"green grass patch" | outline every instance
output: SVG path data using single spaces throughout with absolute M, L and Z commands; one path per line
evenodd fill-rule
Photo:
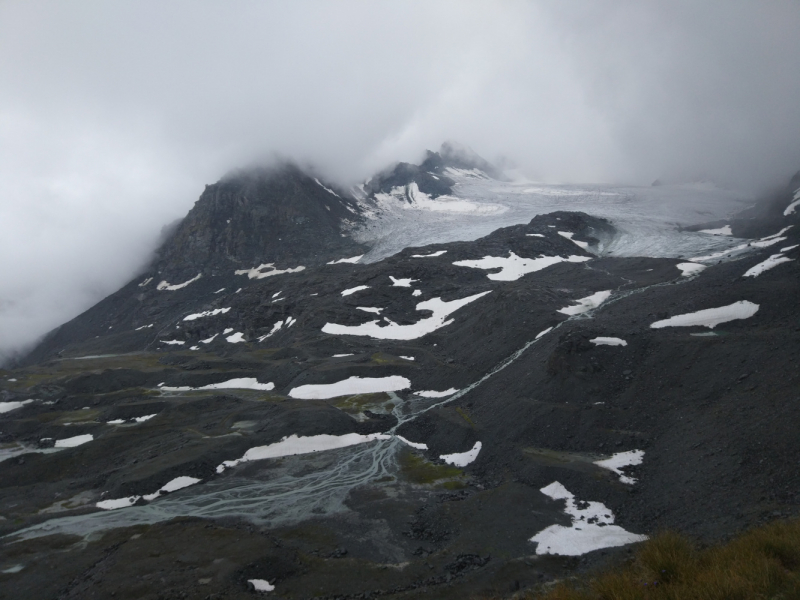
M 471 418 L 467 411 L 461 407 L 456 407 L 456 412 L 474 429 L 476 428 L 476 424 Z
M 686 537 L 672 532 L 663 533 L 642 544 L 632 562 L 614 571 L 606 572 L 591 579 L 564 582 L 543 593 L 530 592 L 517 598 L 553 600 L 739 600 L 753 599 L 774 600 L 800 600 L 800 520 L 775 522 L 749 531 L 725 544 L 701 549 Z
M 408 480 L 417 484 L 431 484 L 439 481 L 457 478 L 463 476 L 463 472 L 458 468 L 447 465 L 437 465 L 430 462 L 418 455 L 409 451 L 405 451 L 401 453 L 399 461 L 402 475 Z
M 374 364 L 383 365 L 396 365 L 400 364 L 404 365 L 408 365 L 409 361 L 381 352 L 377 352 L 371 355 L 371 360 Z
M 341 410 L 348 412 L 355 412 L 359 413 L 374 408 L 381 408 L 391 398 L 388 394 L 381 392 L 382 393 L 359 394 L 345 397 L 341 397 L 334 399 L 333 405 Z

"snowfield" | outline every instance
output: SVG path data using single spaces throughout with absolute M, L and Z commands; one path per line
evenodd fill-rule
M 640 465 L 642 463 L 645 453 L 641 450 L 633 450 L 614 454 L 609 458 L 593 462 L 602 468 L 610 470 L 617 474 L 621 482 L 630 485 L 636 484 L 636 479 L 625 475 L 622 471 L 623 467 Z
M 558 310 L 557 312 L 567 315 L 572 316 L 585 313 L 599 306 L 609 298 L 612 292 L 609 290 L 597 292 L 589 296 L 574 301 L 578 304 L 573 306 L 569 306 Z
M 260 460 L 332 450 L 369 442 L 376 440 L 384 440 L 391 439 L 390 435 L 377 433 L 365 435 L 351 433 L 338 436 L 324 434 L 305 437 L 294 435 L 285 437 L 280 441 L 269 445 L 251 448 L 239 459 L 230 461 L 225 461 L 217 467 L 217 473 L 222 473 L 225 469 L 233 467 L 245 462 Z
M 333 335 L 343 335 L 366 336 L 378 339 L 405 340 L 416 339 L 452 323 L 453 319 L 445 320 L 447 316 L 464 306 L 490 293 L 489 291 L 464 298 L 447 302 L 437 298 L 421 302 L 416 306 L 416 310 L 430 310 L 434 315 L 409 325 L 400 325 L 384 318 L 388 325 L 380 326 L 380 320 L 371 321 L 360 325 L 350 326 L 327 323 L 323 326 L 322 332 Z
M 248 389 L 260 391 L 266 391 L 273 390 L 275 386 L 273 382 L 265 383 L 259 383 L 256 378 L 235 378 L 222 382 L 194 388 L 195 387 L 183 386 L 176 387 L 164 386 L 157 388 L 163 391 L 177 392 L 188 391 L 197 391 L 227 389 Z
M 627 346 L 627 342 L 621 338 L 611 337 L 597 337 L 590 340 L 590 342 L 598 346 L 602 345 L 613 346 Z
M 590 257 L 577 256 L 573 255 L 566 258 L 558 256 L 543 256 L 533 259 L 519 257 L 513 252 L 509 252 L 509 257 L 498 257 L 486 256 L 482 259 L 457 261 L 453 265 L 486 270 L 501 269 L 496 273 L 491 273 L 486 276 L 491 280 L 504 281 L 515 281 L 526 274 L 538 271 L 562 262 L 576 263 L 590 261 Z
M 439 458 L 449 464 L 451 464 L 457 467 L 465 467 L 475 461 L 482 447 L 482 443 L 479 441 L 474 444 L 473 448 L 466 452 L 442 455 Z
M 302 266 L 280 270 L 275 267 L 273 263 L 267 263 L 259 265 L 258 267 L 249 269 L 235 270 L 235 275 L 247 275 L 249 279 L 261 279 L 282 274 L 294 273 L 303 271 L 306 267 Z
M 174 285 L 170 284 L 165 280 L 163 280 L 158 284 L 156 289 L 160 291 L 174 291 L 185 288 L 192 283 L 198 280 L 203 276 L 199 273 L 195 277 L 180 284 L 176 284 Z
M 656 329 L 667 327 L 680 327 L 703 326 L 713 328 L 722 323 L 752 317 L 759 309 L 759 305 L 748 301 L 739 301 L 730 305 L 679 315 L 652 323 L 650 327 Z
M 743 277 L 757 277 L 764 272 L 773 268 L 783 263 L 794 261 L 780 253 L 772 255 L 767 259 L 749 269 L 744 273 Z
M 613 512 L 602 503 L 589 501 L 580 503 L 586 508 L 579 508 L 574 495 L 558 482 L 554 482 L 539 491 L 555 500 L 566 500 L 566 506 L 564 512 L 572 518 L 572 526 L 552 525 L 533 536 L 530 541 L 538 543 L 536 555 L 550 554 L 568 556 L 579 556 L 595 550 L 626 545 L 646 540 L 646 535 L 633 534 L 618 526 L 613 524 L 615 519 Z
M 343 396 L 393 391 L 398 391 L 409 388 L 411 384 L 407 378 L 400 376 L 390 376 L 379 378 L 362 378 L 354 376 L 345 380 L 330 384 L 311 384 L 301 386 L 291 389 L 288 396 L 298 399 L 328 399 Z

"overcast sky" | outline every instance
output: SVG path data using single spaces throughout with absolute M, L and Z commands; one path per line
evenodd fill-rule
M 354 181 L 396 160 L 417 160 L 425 148 L 437 148 L 445 138 L 466 143 L 490 160 L 506 157 L 531 178 L 547 181 L 597 181 L 647 183 L 658 177 L 676 179 L 705 177 L 730 185 L 756 188 L 782 181 L 800 166 L 800 4 L 794 0 L 540 1 L 294 1 L 74 1 L 0 0 L 0 358 L 79 312 L 128 281 L 147 261 L 163 225 L 185 214 L 204 187 L 230 169 L 279 154 L 314 164 L 331 179 Z

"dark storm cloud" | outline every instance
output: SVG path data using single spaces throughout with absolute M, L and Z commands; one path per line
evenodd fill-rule
M 414 160 L 446 138 L 465 142 L 489 158 L 506 157 L 530 177 L 553 181 L 649 181 L 704 177 L 728 184 L 755 187 L 769 184 L 800 166 L 800 10 L 796 2 L 683 1 L 405 2 L 44 2 L 0 1 L 0 353 L 21 346 L 125 283 L 146 262 L 163 224 L 185 214 L 203 187 L 229 169 L 280 154 L 314 164 L 328 176 L 345 182 L 361 178 L 395 160 Z

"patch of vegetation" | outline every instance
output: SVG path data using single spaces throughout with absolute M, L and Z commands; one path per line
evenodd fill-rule
M 404 451 L 401 455 L 399 460 L 401 472 L 405 478 L 413 483 L 420 484 L 431 484 L 442 480 L 462 477 L 463 473 L 460 469 L 447 465 L 436 465 L 428 461 L 424 458 L 409 451 Z
M 456 411 L 474 430 L 476 427 L 476 425 L 469 415 L 466 410 L 461 407 L 456 407 Z
M 701 549 L 684 536 L 674 533 L 663 533 L 642 544 L 631 562 L 618 570 L 604 573 L 590 580 L 564 582 L 541 594 L 530 592 L 517 597 L 526 599 L 557 600 L 741 600 L 749 599 L 780 600 L 800 599 L 800 520 L 775 522 L 745 533 L 725 544 Z
M 371 357 L 371 361 L 376 364 L 381 365 L 397 365 L 399 364 L 408 365 L 409 361 L 381 352 L 375 352 Z
M 332 405 L 347 412 L 355 412 L 359 413 L 369 409 L 380 408 L 391 398 L 388 394 L 382 392 L 380 393 L 359 394 L 345 397 L 336 398 Z

